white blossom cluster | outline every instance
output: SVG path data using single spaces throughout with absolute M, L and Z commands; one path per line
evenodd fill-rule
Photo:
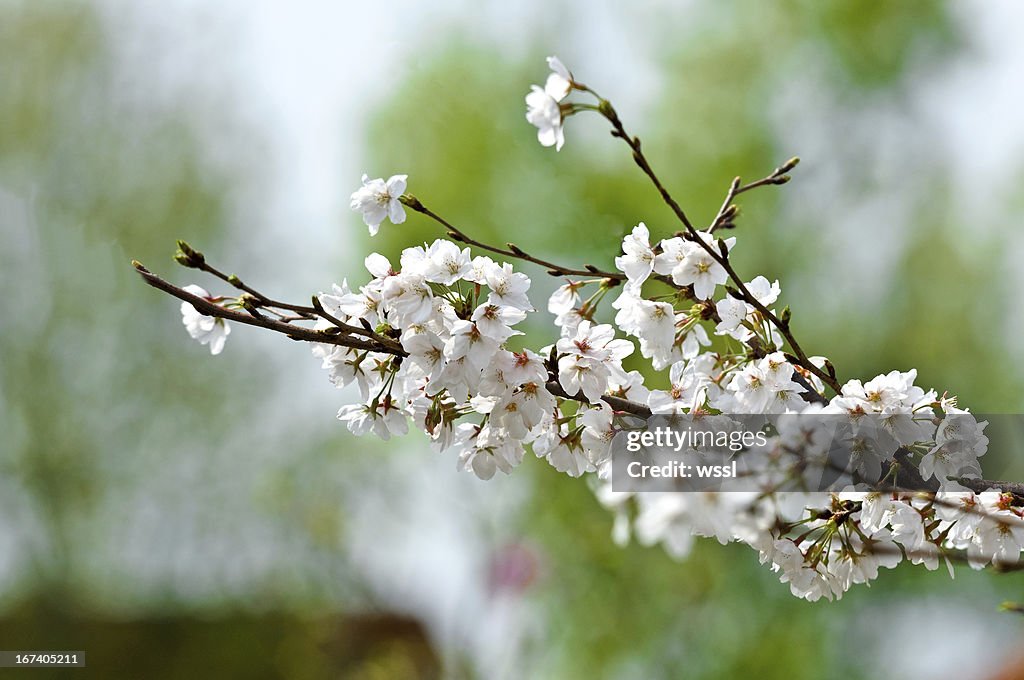
M 1020 502 L 997 489 L 974 493 L 952 477 L 981 475 L 976 461 L 986 450 L 985 425 L 951 399 L 915 386 L 916 371 L 894 371 L 865 382 L 850 379 L 828 402 L 818 369 L 831 368 L 823 356 L 798 366 L 782 349 L 786 345 L 776 323 L 780 284 L 760 276 L 741 282 L 749 297 L 736 294 L 722 261 L 736 245 L 736 238 L 719 239 L 712 229 L 653 241 L 648 227 L 640 222 L 621 240 L 621 255 L 615 258 L 616 277 L 568 277 L 546 302 L 559 337 L 536 352 L 524 347 L 518 326 L 535 310 L 528 296 L 532 280 L 509 265 L 443 239 L 403 250 L 397 266 L 376 252 L 365 259 L 370 281 L 352 288 L 346 280 L 317 299 L 333 320 L 371 331 L 400 345 L 401 353 L 317 343 L 312 350 L 336 386 L 358 385 L 361 401 L 341 407 L 338 416 L 353 434 L 405 435 L 411 425 L 427 434 L 438 451 L 449 452 L 461 468 L 486 480 L 519 466 L 528 450 L 573 478 L 589 474 L 598 498 L 615 513 L 614 540 L 661 544 L 675 557 L 686 555 L 696 535 L 749 545 L 796 595 L 810 600 L 839 598 L 853 583 L 865 583 L 904 560 L 936 569 L 942 556 L 961 550 L 973 567 L 1017 563 L 1024 544 Z M 760 491 L 734 490 L 712 493 L 626 493 L 610 489 L 611 444 L 617 433 L 636 425 L 636 414 L 616 410 L 614 397 L 641 406 L 658 415 L 782 414 L 769 448 L 786 474 L 815 454 L 824 437 L 798 415 L 842 415 L 859 424 L 849 436 L 873 444 L 858 450 L 866 477 L 882 477 L 894 451 L 901 450 L 923 480 L 938 487 L 935 493 L 879 492 L 854 484 L 840 493 L 790 491 L 768 485 Z M 528 116 L 542 145 L 562 148 L 567 94 L 581 87 L 554 56 L 548 81 L 527 95 Z M 374 236 L 384 221 L 404 222 L 405 174 L 387 180 L 366 178 L 350 200 Z M 229 330 L 223 320 L 204 316 L 186 302 L 181 309 L 189 333 L 218 353 Z M 635 350 L 650 369 L 644 373 L 622 367 Z M 316 328 L 330 329 L 336 322 L 321 318 Z M 614 291 L 610 312 L 600 305 Z
M 600 420 L 601 406 L 583 406 L 569 414 L 548 389 L 549 372 L 545 362 L 553 348 L 513 350 L 508 342 L 523 333 L 514 328 L 534 310 L 527 296 L 531 281 L 508 264 L 476 255 L 449 240 L 403 250 L 398 268 L 380 254 L 370 254 L 365 263 L 373 278 L 354 292 L 346 282 L 318 298 L 326 311 L 348 324 L 370 326 L 399 340 L 408 357 L 328 345 L 313 348 L 334 385 L 357 383 L 364 403 L 342 407 L 339 417 L 355 435 L 372 432 L 386 439 L 393 433 L 405 434 L 410 420 L 429 435 L 439 451 L 456 450 L 460 466 L 487 480 L 498 470 L 508 473 L 522 461 L 526 444 L 557 469 L 575 477 L 595 469 L 601 453 L 592 436 L 583 437 L 573 424 Z M 605 392 L 627 379 L 620 361 L 632 352 L 632 343 L 615 338 L 612 326 L 582 321 L 574 334 L 556 343 L 559 381 L 567 394 L 582 393 L 596 405 Z
M 669 553 L 679 558 L 688 554 L 695 536 L 714 537 L 721 543 L 742 542 L 755 549 L 797 596 L 811 600 L 840 597 L 851 585 L 876 578 L 879 567 L 892 568 L 905 559 L 935 570 L 942 555 L 959 550 L 973 568 L 1016 564 L 1024 547 L 1024 526 L 1017 498 L 994 489 L 977 494 L 947 476 L 974 470 L 988 443 L 984 430 L 986 423 L 913 385 L 915 372 L 885 374 L 866 384 L 852 379 L 828 405 L 807 404 L 790 409 L 777 419 L 778 434 L 769 441 L 767 457 L 777 462 L 777 475 L 765 474 L 760 491 L 751 491 L 749 483 L 734 482 L 715 493 L 615 493 L 606 479 L 597 485 L 598 498 L 616 514 L 615 540 L 625 543 L 632 532 L 642 544 L 662 543 Z M 868 479 L 878 479 L 881 461 L 902 447 L 916 460 L 922 479 L 939 483 L 935 493 L 866 490 L 872 485 L 849 485 L 842 493 L 785 491 L 785 480 L 793 481 L 793 471 L 811 472 L 807 465 L 833 441 L 828 413 L 855 424 L 852 436 L 881 448 Z M 739 380 L 748 367 L 735 372 L 730 385 Z

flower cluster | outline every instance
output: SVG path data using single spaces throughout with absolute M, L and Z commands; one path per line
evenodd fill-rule
M 585 410 L 566 416 L 549 388 L 549 371 L 545 358 L 553 348 L 543 348 L 542 353 L 510 347 L 510 340 L 523 334 L 515 328 L 534 310 L 527 295 L 532 281 L 505 262 L 496 262 L 445 239 L 404 250 L 397 268 L 379 254 L 370 254 L 365 263 L 373 279 L 353 291 L 346 282 L 317 298 L 329 315 L 350 325 L 374 327 L 376 333 L 397 339 L 404 354 L 383 353 L 325 344 L 313 348 L 335 386 L 358 385 L 363 403 L 343 407 L 338 415 L 354 434 L 374 433 L 383 438 L 407 432 L 409 420 L 425 431 L 440 451 L 455 449 L 460 466 L 487 480 L 499 470 L 507 474 L 523 460 L 526 444 L 558 469 L 575 476 L 595 469 L 595 451 L 569 423 L 584 416 Z M 558 342 L 561 389 L 573 396 L 581 391 L 596 403 L 614 377 L 624 376 L 620 360 L 633 350 L 630 342 L 612 339 L 612 326 L 582 323 L 575 337 Z
M 795 158 L 764 180 L 745 186 L 734 182 L 722 211 L 709 227 L 698 230 L 668 198 L 685 229 L 655 241 L 642 221 L 623 236 L 613 271 L 556 268 L 510 245 L 508 250 L 471 243 L 485 251 L 542 265 L 563 279 L 546 303 L 555 328 L 535 352 L 526 346 L 520 326 L 535 310 L 529 298 L 531 280 L 508 262 L 462 247 L 463 235 L 406 193 L 407 175 L 364 180 L 350 200 L 374 236 L 385 219 L 400 225 L 408 207 L 442 223 L 453 238 L 404 249 L 397 266 L 376 252 L 365 258 L 369 281 L 355 287 L 345 281 L 318 295 L 313 308 L 273 303 L 231 277 L 221 278 L 248 292 L 238 299 L 214 298 L 198 286 L 180 290 L 183 320 L 190 335 L 219 353 L 229 332 L 227 307 L 243 308 L 268 327 L 314 343 L 313 352 L 336 387 L 357 386 L 359 402 L 342 406 L 337 416 L 353 434 L 405 435 L 411 426 L 427 434 L 436 449 L 450 454 L 459 467 L 485 480 L 519 466 L 528 450 L 571 478 L 590 474 L 597 497 L 615 514 L 614 540 L 663 544 L 672 555 L 684 556 L 697 535 L 750 545 L 798 597 L 831 599 L 905 560 L 934 570 L 942 559 L 960 555 L 974 567 L 1017 563 L 1024 545 L 1021 496 L 984 484 L 978 460 L 987 449 L 986 425 L 947 396 L 916 386 L 916 370 L 841 383 L 827 358 L 804 354 L 789 331 L 789 308 L 777 309 L 781 285 L 763 276 L 740 278 L 728 261 L 738 239 L 717 237 L 716 230 L 736 215 L 731 199 L 748 188 L 786 182 Z M 616 492 L 611 485 L 611 447 L 618 434 L 650 415 L 669 417 L 777 416 L 763 456 L 768 473 L 757 491 L 727 485 L 715 493 Z M 627 134 L 611 106 L 601 98 L 596 106 L 564 103 L 571 90 L 592 94 L 553 56 L 546 85 L 527 94 L 527 120 L 537 127 L 541 145 L 563 147 L 565 115 L 585 110 L 600 112 L 630 147 L 639 165 L 655 179 L 636 139 Z M 855 458 L 846 489 L 836 492 L 808 491 L 800 485 L 815 464 L 826 464 L 829 442 L 845 441 Z M 213 273 L 200 255 L 188 248 L 181 263 Z M 190 294 L 222 306 L 205 315 L 188 302 Z M 902 481 L 911 472 L 929 491 L 906 491 Z M 842 416 L 843 426 L 824 431 L 825 416 Z M 628 358 L 644 370 L 622 366 Z
M 829 493 L 792 490 L 785 485 L 800 486 L 792 471 L 809 472 L 836 432 L 821 433 L 822 425 L 835 421 L 820 416 L 845 412 L 851 398 L 839 395 L 824 407 L 812 405 L 779 419 L 778 435 L 770 440 L 766 458 L 775 462 L 777 475 L 766 475 L 760 491 L 752 493 L 746 483 L 714 493 L 615 493 L 606 481 L 597 496 L 620 517 L 620 540 L 626 539 L 631 524 L 639 541 L 646 544 L 661 543 L 676 557 L 686 556 L 695 536 L 714 537 L 722 543 L 743 542 L 759 552 L 761 562 L 769 564 L 795 595 L 811 600 L 839 598 L 851 585 L 876 579 L 879 567 L 892 568 L 905 559 L 935 570 L 943 556 L 961 555 L 976 569 L 990 563 L 1001 567 L 1017 563 L 1024 545 L 1024 521 L 1018 497 L 994 489 L 979 494 L 944 476 L 935 475 L 940 487 L 935 493 L 867 490 L 871 485 L 851 483 L 843 492 Z M 923 460 L 948 447 L 959 452 L 972 451 L 978 455 L 963 454 L 969 462 L 956 473 L 974 468 L 987 443 L 984 422 L 912 386 L 913 372 L 875 378 L 875 385 L 903 383 L 905 398 L 918 402 L 918 410 L 904 421 L 868 416 L 865 402 L 865 420 L 841 418 L 865 429 L 841 434 L 883 444 L 888 436 L 892 443 L 882 449 L 889 454 L 903 446 L 924 469 Z M 859 381 L 849 381 L 843 393 L 852 393 L 862 387 Z M 869 479 L 877 479 L 881 455 Z

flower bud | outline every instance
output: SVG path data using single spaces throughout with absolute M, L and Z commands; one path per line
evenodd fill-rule
M 617 113 L 609 101 L 605 99 L 601 99 L 598 104 L 598 108 L 601 114 L 605 116 L 610 121 L 614 122 L 618 120 Z
M 186 242 L 182 240 L 177 241 L 178 252 L 175 254 L 174 259 L 183 266 L 190 268 L 201 268 L 205 263 L 205 256 L 200 252 L 196 251 Z
M 263 317 L 258 310 L 260 303 L 259 299 L 249 293 L 245 293 L 238 298 L 238 302 L 247 312 L 256 317 Z
M 788 327 L 791 317 L 791 311 L 788 305 L 781 310 L 779 317 L 780 325 L 783 327 Z
M 424 211 L 425 209 L 421 202 L 412 194 L 405 193 L 399 197 L 399 201 L 411 209 L 420 212 Z

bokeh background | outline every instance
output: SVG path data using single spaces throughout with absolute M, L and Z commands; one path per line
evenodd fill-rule
M 280 298 L 301 300 L 337 281 L 363 282 L 362 257 L 372 248 L 389 255 L 439 232 L 417 216 L 372 241 L 346 203 L 360 176 L 409 172 L 411 191 L 467 230 L 563 260 L 609 265 L 621 235 L 641 219 L 660 235 L 675 230 L 670 214 L 596 116 L 570 119 L 562 153 L 540 147 L 524 117 L 524 92 L 547 75 L 543 57 L 556 53 L 585 81 L 611 99 L 681 203 L 701 221 L 711 218 L 732 176 L 759 177 L 793 154 L 804 158 L 791 184 L 746 196 L 736 255 L 740 271 L 780 278 L 797 333 L 810 352 L 829 355 L 843 378 L 918 367 L 921 384 L 958 394 L 977 413 L 1018 413 L 1024 408 L 1021 291 L 1024 286 L 1024 96 L 1024 6 L 1014 0 L 868 3 L 814 0 L 686 2 L 367 3 L 253 0 L 155 2 L 0 0 L 0 649 L 86 649 L 90 668 L 72 673 L 31 670 L 32 677 L 459 678 L 645 678 L 1019 677 L 1024 619 L 997 610 L 1003 600 L 1024 599 L 1023 576 L 902 567 L 830 604 L 798 601 L 745 547 L 703 542 L 680 564 L 657 548 L 613 545 L 610 518 L 585 485 L 530 459 L 511 476 L 481 483 L 415 435 L 389 444 L 351 437 L 332 416 L 348 397 L 330 386 L 306 347 L 237 327 L 219 358 L 187 339 L 174 301 L 143 285 L 130 269 L 132 257 L 181 284 L 196 280 L 171 262 L 175 238 L 185 238 L 217 264 Z M 533 270 L 535 304 L 555 285 Z M 554 331 L 537 322 L 538 347 Z

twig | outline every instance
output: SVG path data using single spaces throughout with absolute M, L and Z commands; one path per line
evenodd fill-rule
M 651 167 L 642 150 L 640 139 L 628 134 L 608 100 L 601 99 L 598 111 L 612 124 L 612 136 L 623 139 L 632 150 L 634 161 L 649 178 L 663 199 L 686 229 L 691 239 L 706 251 L 710 257 L 723 267 L 735 285 L 739 297 L 752 306 L 766 319 L 776 326 L 789 345 L 797 359 L 796 363 L 819 378 L 837 394 L 842 390 L 840 384 L 832 375 L 813 364 L 791 332 L 788 319 L 782 320 L 758 300 L 748 289 L 731 264 L 724 248 L 719 252 L 700 235 L 678 203 L 667 190 Z M 778 181 L 770 181 L 770 177 L 741 188 L 734 179 L 735 192 L 731 189 L 729 193 L 739 193 L 740 189 L 746 190 Z
M 170 283 L 150 271 L 139 262 L 132 261 L 136 270 L 149 285 L 192 305 L 202 314 L 275 331 L 297 340 L 337 345 L 405 357 L 409 354 L 396 342 L 373 332 L 373 341 L 359 339 L 345 333 L 358 333 L 365 335 L 369 331 L 346 324 L 324 312 L 325 318 L 336 324 L 341 332 L 319 331 L 264 317 L 258 317 L 225 308 Z M 613 396 L 605 396 L 601 398 L 616 410 L 646 417 L 652 414 L 646 405 Z M 552 381 L 545 386 L 554 396 L 589 403 L 583 395 L 568 395 L 559 383 Z
M 202 314 L 243 324 L 260 327 L 284 334 L 293 339 L 341 346 L 401 356 L 408 356 L 404 349 L 385 346 L 378 343 L 351 337 L 343 333 L 316 330 L 266 317 L 253 315 L 227 309 L 204 298 L 191 293 L 166 281 L 150 271 L 139 262 L 133 261 L 133 265 L 137 271 L 149 285 L 192 305 Z
M 342 321 L 324 310 L 322 304 L 317 296 L 312 296 L 312 302 L 313 308 L 317 315 L 328 321 L 343 331 L 350 334 L 364 336 L 376 341 L 382 345 L 397 350 L 404 351 L 400 343 L 391 338 L 381 335 L 370 328 L 352 325 Z
M 259 306 L 283 309 L 295 312 L 304 318 L 311 319 L 317 315 L 312 307 L 281 302 L 273 299 L 257 291 L 243 282 L 236 275 L 226 275 L 204 261 L 199 269 L 214 276 L 247 293 L 257 299 Z
M 179 250 L 174 259 L 183 266 L 197 269 L 210 274 L 224 281 L 237 289 L 249 294 L 254 307 L 278 308 L 296 312 L 301 318 L 312 319 L 316 317 L 315 310 L 311 307 L 280 302 L 267 296 L 247 285 L 238 276 L 225 274 L 208 263 L 203 253 L 194 249 L 186 242 L 178 239 L 177 244 Z
M 738 210 L 732 202 L 738 195 L 762 186 L 786 184 L 790 179 L 788 174 L 799 162 L 799 158 L 794 157 L 776 169 L 768 176 L 759 180 L 743 185 L 739 176 L 734 179 L 718 212 L 708 228 L 707 232 L 712 233 L 728 224 L 730 219 L 736 215 Z
M 628 413 L 645 418 L 649 417 L 653 414 L 648 407 L 644 404 L 609 395 L 603 395 L 601 400 L 608 404 L 616 411 Z M 546 389 L 554 396 L 565 399 L 569 399 L 586 403 L 590 403 L 588 399 L 584 396 L 578 395 L 569 395 L 558 382 L 553 380 L 546 383 Z
M 1024 484 L 1016 482 L 1012 482 L 980 479 L 964 477 L 955 477 L 950 479 L 978 493 L 983 492 L 991 488 L 999 488 L 1002 492 L 1011 494 L 1020 501 L 1024 501 Z
M 936 546 L 936 552 L 921 550 L 909 550 L 899 544 L 895 549 L 891 548 L 880 542 L 874 542 L 870 545 L 865 544 L 862 555 L 873 554 L 887 554 L 904 556 L 908 559 L 919 558 L 926 559 L 930 557 L 940 558 L 964 564 L 970 563 L 970 559 L 965 551 Z M 992 564 L 993 571 L 997 573 L 1007 573 L 1024 571 L 1024 562 L 1013 562 L 997 561 Z
M 596 276 L 617 282 L 625 280 L 625 275 L 620 272 L 613 272 L 603 271 L 593 265 L 584 265 L 584 269 L 576 269 L 567 267 L 530 255 L 514 244 L 508 242 L 507 249 L 488 245 L 473 238 L 422 204 L 420 200 L 414 196 L 406 194 L 401 197 L 402 203 L 411 209 L 432 219 L 446 228 L 448 236 L 455 240 L 489 252 L 533 263 L 545 268 L 550 275 L 557 276 Z

